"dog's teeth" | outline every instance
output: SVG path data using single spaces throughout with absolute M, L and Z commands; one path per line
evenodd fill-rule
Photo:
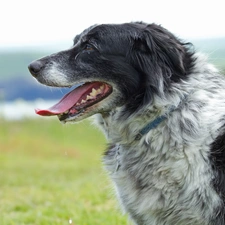
M 97 93 L 97 90 L 93 88 L 92 87 L 92 92 L 89 94 L 93 97 L 95 97 Z
M 96 97 L 97 95 L 102 93 L 104 89 L 104 85 L 103 85 L 98 89 L 97 90 L 94 88 L 92 88 L 92 92 L 90 94 L 91 97 Z
M 96 95 L 103 93 L 102 92 L 101 88 L 100 90 L 99 88 L 96 92 Z
M 89 100 L 93 99 L 93 97 L 89 95 L 86 96 L 86 101 Z
M 82 99 L 81 104 L 86 103 L 86 101 Z

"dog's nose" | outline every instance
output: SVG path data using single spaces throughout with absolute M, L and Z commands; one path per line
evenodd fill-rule
M 28 67 L 29 70 L 31 74 L 35 77 L 37 76 L 40 71 L 41 71 L 44 66 L 44 63 L 40 62 L 42 61 L 37 60 L 35 61 L 33 61 Z

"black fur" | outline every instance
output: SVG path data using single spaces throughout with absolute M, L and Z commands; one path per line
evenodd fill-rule
M 220 197 L 223 201 L 223 205 L 218 209 L 218 214 L 216 218 L 217 222 L 214 224 L 220 225 L 224 225 L 225 223 L 225 131 L 223 131 L 223 133 L 217 137 L 213 143 L 211 145 L 211 152 L 210 159 L 214 173 L 214 178 L 213 176 L 212 184 L 214 188 L 217 192 Z
M 127 90 L 128 86 L 124 87 L 127 97 L 127 107 L 125 111 L 128 117 L 132 113 L 140 109 L 147 104 L 151 103 L 153 94 L 161 95 L 162 94 L 159 90 L 159 82 L 163 82 L 163 92 L 166 93 L 171 85 L 172 82 L 179 82 L 181 79 L 186 80 L 191 72 L 195 59 L 193 56 L 194 52 L 190 47 L 191 43 L 184 43 L 180 41 L 171 33 L 164 28 L 155 24 L 135 23 L 128 23 L 130 24 L 114 25 L 100 25 L 95 28 L 91 27 L 90 30 L 85 30 L 85 32 L 89 31 L 85 38 L 80 40 L 84 43 L 90 43 L 104 55 L 104 60 L 99 61 L 105 63 L 97 66 L 107 71 L 111 68 L 106 68 L 108 62 L 115 62 L 115 69 L 113 66 L 110 70 L 118 72 L 118 68 L 126 63 L 132 66 L 136 71 L 132 70 L 133 72 L 129 79 L 133 78 L 133 85 L 128 87 L 131 90 Z M 128 68 L 120 68 L 124 72 L 128 69 L 127 73 L 131 73 Z M 76 44 L 80 37 L 79 35 L 74 42 Z M 123 33 L 125 29 L 127 33 Z M 124 73 L 122 78 L 124 80 Z M 123 82 L 122 80 L 118 82 Z

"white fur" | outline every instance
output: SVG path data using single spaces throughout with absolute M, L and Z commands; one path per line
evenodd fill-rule
M 51 84 L 55 86 L 71 86 L 71 84 L 68 80 L 67 76 L 66 75 L 62 70 L 63 69 L 58 68 L 58 64 L 55 62 L 53 60 L 51 64 L 46 71 L 46 75 L 44 77 L 45 81 L 47 84 Z

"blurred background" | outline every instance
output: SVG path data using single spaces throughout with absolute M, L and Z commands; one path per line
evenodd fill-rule
M 50 106 L 65 94 L 69 90 L 45 87 L 37 83 L 29 73 L 27 67 L 30 62 L 40 57 L 71 47 L 74 36 L 93 24 L 110 23 L 121 23 L 133 21 L 141 21 L 160 24 L 175 34 L 180 38 L 195 45 L 196 50 L 207 54 L 210 62 L 216 65 L 221 71 L 225 71 L 225 25 L 224 0 L 191 0 L 187 1 L 177 0 L 134 1 L 130 0 L 96 1 L 88 0 L 84 1 L 70 0 L 59 1 L 55 0 L 2 0 L 0 7 L 0 224 L 6 225 L 13 224 L 74 224 L 91 224 L 112 224 L 129 224 L 126 217 L 121 215 L 107 179 L 101 165 L 101 155 L 105 147 L 105 140 L 101 133 L 88 122 L 84 122 L 78 125 L 62 126 L 55 118 L 51 119 L 39 118 L 34 112 L 34 108 L 44 108 Z
M 63 95 L 64 91 L 53 88 L 48 88 L 40 85 L 28 74 L 27 65 L 33 60 L 51 53 L 71 47 L 72 43 L 73 37 L 91 25 L 105 23 L 120 23 L 134 21 L 141 21 L 160 24 L 171 31 L 184 40 L 193 42 L 198 50 L 208 54 L 211 62 L 223 69 L 225 66 L 225 30 L 224 26 L 225 16 L 224 9 L 222 0 L 208 1 L 198 0 L 180 1 L 176 0 L 166 1 L 115 1 L 108 2 L 104 1 L 79 1 L 73 0 L 55 1 L 47 0 L 31 1 L 25 0 L 17 1 L 9 0 L 5 1 L 3 0 L 1 4 L 0 13 L 0 100 L 0 115 L 7 119 L 19 119 L 24 116 L 36 117 L 31 109 L 33 106 L 45 104 L 41 99 L 49 100 L 54 100 L 59 98 Z M 15 104 L 17 110 L 13 110 Z

